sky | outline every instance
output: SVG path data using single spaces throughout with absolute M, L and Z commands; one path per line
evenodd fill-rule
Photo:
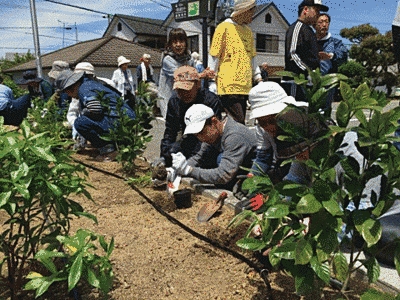
M 31 11 L 30 6 L 31 2 L 35 3 L 39 37 L 40 51 L 42 55 L 73 44 L 77 41 L 84 41 L 92 39 L 101 38 L 107 27 L 108 23 L 107 14 L 123 14 L 149 18 L 165 19 L 171 11 L 171 3 L 175 3 L 179 0 L 93 0 L 89 1 L 75 0 L 0 0 L 0 58 L 4 58 L 7 52 L 25 53 L 29 50 L 33 55 L 35 52 L 32 31 Z M 331 7 L 328 13 L 332 16 L 330 31 L 334 37 L 340 38 L 340 29 L 368 23 L 377 28 L 383 34 L 390 30 L 397 8 L 397 0 L 330 0 L 322 0 L 323 4 Z M 275 0 L 274 2 L 290 24 L 297 19 L 297 7 L 301 0 Z M 257 4 L 266 3 L 270 1 L 257 0 Z M 66 5 L 78 6 L 86 9 L 80 9 Z M 350 43 L 346 39 L 344 43 Z

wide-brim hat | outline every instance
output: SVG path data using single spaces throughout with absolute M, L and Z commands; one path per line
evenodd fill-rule
M 132 61 L 123 56 L 119 56 L 118 59 L 118 67 L 119 67 L 124 64 L 128 64 Z
M 318 7 L 321 12 L 327 12 L 329 9 L 330 8 L 324 5 L 323 5 L 321 0 L 303 0 L 299 5 L 298 7 L 300 11 L 303 7 L 308 6 L 314 6 Z
M 209 107 L 203 104 L 194 104 L 186 111 L 184 120 L 185 120 L 186 127 L 184 133 L 184 135 L 191 134 L 195 134 L 201 132 L 204 127 L 206 120 L 214 116 L 214 111 Z
M 256 6 L 256 1 L 254 0 L 235 0 L 234 3 L 234 9 L 230 16 L 230 17 L 234 17 L 234 16 L 242 13 Z
M 25 85 L 23 84 L 28 84 L 34 82 L 40 82 L 44 79 L 37 77 L 36 71 L 32 70 L 27 70 L 29 71 L 25 71 L 22 76 L 24 77 L 19 81 L 18 80 L 18 84 Z
M 282 87 L 278 83 L 271 81 L 261 82 L 251 89 L 249 95 L 249 101 L 251 106 L 250 119 L 253 119 L 274 114 L 278 114 L 287 107 L 287 104 L 292 104 L 296 106 L 308 106 L 308 103 L 304 102 L 296 101 L 294 97 L 288 96 Z
M 62 91 L 71 86 L 77 82 L 84 76 L 84 72 L 78 72 L 76 73 L 70 70 L 65 70 L 61 72 L 60 73 L 56 80 L 56 86 L 59 91 Z
M 59 76 L 60 72 L 64 70 L 68 70 L 69 68 L 69 63 L 64 61 L 54 61 L 52 65 L 52 68 L 48 74 L 49 77 L 55 79 Z

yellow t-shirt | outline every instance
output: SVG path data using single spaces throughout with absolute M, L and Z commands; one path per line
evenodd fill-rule
M 245 25 L 240 25 L 233 23 L 228 18 L 228 20 L 218 25 L 214 34 L 209 54 L 219 59 L 219 67 L 217 77 L 217 91 L 219 95 L 232 94 L 245 94 L 247 95 L 252 87 L 252 59 L 256 54 L 254 43 L 253 34 L 249 26 Z

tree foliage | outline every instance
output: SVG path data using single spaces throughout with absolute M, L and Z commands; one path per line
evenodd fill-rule
M 380 34 L 378 29 L 368 24 L 363 24 L 349 28 L 345 28 L 340 31 L 340 35 L 354 43 L 350 50 L 350 57 L 363 66 L 367 72 L 367 76 L 371 81 L 372 87 L 382 85 L 386 85 L 388 90 L 388 94 L 391 95 L 392 87 L 398 84 L 398 79 L 396 74 L 389 68 L 396 63 L 392 47 L 392 33 L 390 31 L 385 34 Z

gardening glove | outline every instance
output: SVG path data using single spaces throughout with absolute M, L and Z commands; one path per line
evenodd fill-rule
M 236 177 L 238 180 L 234 186 L 232 190 L 233 194 L 236 198 L 240 200 L 245 200 L 242 198 L 246 198 L 248 195 L 249 190 L 244 190 L 242 189 L 242 185 L 243 181 L 247 178 L 253 177 L 254 175 L 250 173 L 246 175 L 239 175 Z
M 256 211 L 260 209 L 264 203 L 263 196 L 262 194 L 257 194 L 257 195 L 249 199 L 244 200 L 242 203 L 242 205 L 243 209 L 247 210 Z
M 171 154 L 172 158 L 172 167 L 176 170 L 178 174 L 185 176 L 189 174 L 192 168 L 189 166 L 185 157 L 181 152 L 179 152 L 175 154 Z

